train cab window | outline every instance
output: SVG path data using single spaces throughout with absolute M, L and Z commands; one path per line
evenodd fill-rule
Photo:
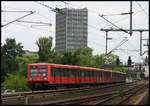
M 37 66 L 30 66 L 30 76 L 37 76 L 38 74 Z
M 39 76 L 46 76 L 47 74 L 48 66 L 39 66 Z

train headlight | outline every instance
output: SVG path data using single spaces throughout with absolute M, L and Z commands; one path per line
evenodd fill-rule
M 43 76 L 46 76 L 46 73 L 43 73 Z
M 43 80 L 47 80 L 46 76 L 44 79 L 43 77 Z

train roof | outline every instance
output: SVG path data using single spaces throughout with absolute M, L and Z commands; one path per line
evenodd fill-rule
M 103 71 L 112 72 L 112 70 L 106 70 L 97 68 L 87 67 L 83 66 L 79 66 L 67 65 L 60 64 L 48 63 L 35 63 L 33 64 L 28 64 L 30 65 L 34 65 L 41 64 L 45 65 L 48 64 L 46 65 L 57 66 L 65 66 L 75 68 L 88 69 L 94 69 L 98 71 Z
M 94 69 L 98 71 L 104 71 L 116 73 L 124 74 L 124 73 L 116 71 L 108 70 L 101 69 L 97 68 L 88 67 L 82 66 L 78 66 L 68 65 L 59 64 L 49 63 L 35 63 L 30 65 L 34 65 L 41 64 L 45 65 L 48 64 L 46 65 L 57 66 L 69 66 L 70 67 L 71 66 L 72 68 L 76 68 L 89 69 Z

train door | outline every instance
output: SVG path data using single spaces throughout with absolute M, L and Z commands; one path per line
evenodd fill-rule
M 80 69 L 77 69 L 78 73 L 78 82 L 80 85 L 81 81 L 80 72 Z
M 50 81 L 51 85 L 53 83 L 55 83 L 55 72 L 53 67 L 50 67 Z
M 78 74 L 78 70 L 76 69 L 74 69 L 75 76 L 74 77 L 76 85 L 77 84 L 79 79 Z

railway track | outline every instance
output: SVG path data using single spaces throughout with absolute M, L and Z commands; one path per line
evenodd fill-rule
M 124 102 L 132 95 L 144 87 L 148 86 L 146 85 L 144 85 L 139 87 L 139 85 L 136 85 L 128 87 L 126 85 L 126 87 L 124 86 L 125 91 L 121 91 L 119 90 L 123 90 L 122 87 L 115 91 L 111 92 L 107 92 L 98 94 L 85 96 L 74 98 L 73 99 L 71 98 L 67 100 L 66 98 L 66 100 L 62 100 L 54 102 L 51 102 L 51 104 L 58 105 L 58 104 L 61 105 L 113 105 L 111 104 L 115 105 L 120 104 Z M 134 89 L 136 90 L 133 90 Z
M 2 100 L 2 104 L 37 104 L 84 104 L 88 102 L 89 104 L 92 101 L 108 99 L 112 95 L 116 95 L 120 92 L 120 88 L 121 86 L 125 88 L 125 86 L 128 87 L 132 85 L 136 85 L 138 83 L 136 82 L 132 83 L 122 84 L 115 84 L 95 87 L 91 87 L 77 88 L 62 89 L 54 90 L 40 91 L 32 92 L 28 92 L 17 94 L 7 95 L 3 95 L 1 96 Z M 113 90 L 113 92 L 109 92 L 112 90 Z M 106 93 L 107 92 L 109 93 Z

